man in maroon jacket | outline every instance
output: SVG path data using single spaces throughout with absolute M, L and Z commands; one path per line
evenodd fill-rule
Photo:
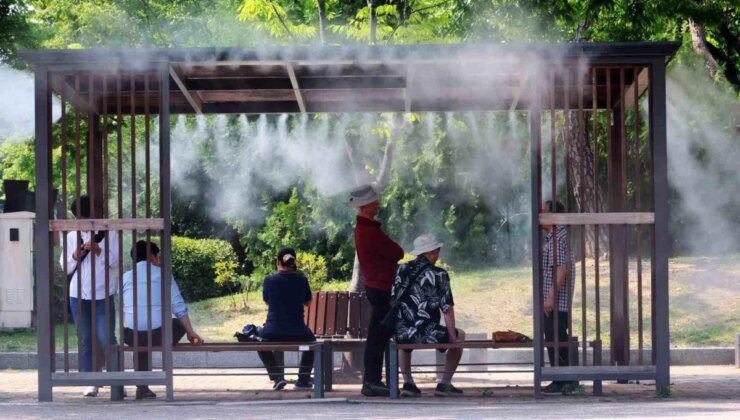
M 389 388 L 381 382 L 384 353 L 393 332 L 384 331 L 379 325 L 390 309 L 391 291 L 398 266 L 398 261 L 402 259 L 404 254 L 403 249 L 386 235 L 381 228 L 381 223 L 375 220 L 379 210 L 379 196 L 372 186 L 365 185 L 352 190 L 349 205 L 357 210 L 358 214 L 354 233 L 356 250 L 364 280 L 366 294 L 371 304 L 372 310 L 364 356 L 364 373 L 362 394 L 366 396 L 390 396 Z

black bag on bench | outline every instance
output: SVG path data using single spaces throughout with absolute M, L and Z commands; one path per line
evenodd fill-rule
M 234 335 L 237 339 L 238 342 L 257 342 L 261 341 L 260 336 L 261 328 L 256 326 L 253 324 L 249 324 L 244 326 L 243 330 L 240 332 L 236 332 Z

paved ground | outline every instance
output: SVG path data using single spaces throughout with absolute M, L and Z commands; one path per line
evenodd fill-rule
M 168 403 L 163 400 L 136 402 L 130 397 L 123 402 L 110 402 L 105 388 L 97 398 L 83 398 L 79 388 L 56 388 L 54 394 L 55 402 L 40 404 L 35 401 L 36 371 L 0 371 L 0 418 L 59 418 L 72 416 L 118 418 L 144 417 L 149 418 L 221 418 L 235 417 L 264 418 L 294 417 L 305 418 L 319 417 L 352 418 L 361 413 L 363 417 L 388 418 L 434 418 L 535 417 L 561 418 L 572 417 L 705 417 L 740 418 L 740 370 L 730 366 L 708 366 L 704 367 L 673 367 L 672 372 L 673 383 L 671 398 L 658 399 L 654 397 L 654 387 L 649 384 L 619 385 L 605 382 L 603 397 L 592 397 L 590 383 L 577 395 L 548 397 L 536 402 L 532 397 L 531 374 L 464 374 L 456 378 L 456 383 L 465 389 L 466 396 L 452 401 L 432 397 L 433 377 L 421 377 L 418 381 L 426 395 L 420 399 L 393 401 L 386 399 L 368 399 L 359 396 L 357 385 L 338 385 L 325 402 L 310 400 L 308 394 L 289 391 L 280 393 L 260 389 L 270 385 L 265 378 L 250 376 L 183 376 L 175 378 L 175 402 Z M 164 389 L 154 389 L 163 397 Z M 133 387 L 126 391 L 133 396 Z M 222 372 L 245 373 L 231 370 Z

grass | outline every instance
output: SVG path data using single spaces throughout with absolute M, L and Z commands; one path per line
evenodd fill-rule
M 740 255 L 723 257 L 679 257 L 670 260 L 670 315 L 671 345 L 675 347 L 732 346 L 740 324 Z M 490 335 L 493 331 L 511 329 L 532 336 L 532 324 L 531 267 L 513 267 L 454 273 L 451 277 L 456 313 L 459 326 L 469 332 L 481 332 Z M 261 292 L 250 293 L 246 308 L 240 296 L 227 296 L 191 303 L 189 312 L 195 328 L 206 341 L 232 341 L 234 333 L 247 324 L 261 325 L 265 320 L 267 308 L 261 299 Z M 36 349 L 36 336 L 32 330 L 0 334 L 0 351 L 26 351 Z M 608 288 L 609 268 L 605 261 L 600 261 L 601 336 L 605 346 L 609 343 Z M 595 294 L 594 261 L 590 260 L 586 262 L 587 336 L 590 340 L 594 338 L 594 306 Z M 630 316 L 633 348 L 637 348 L 637 298 L 636 261 L 630 263 Z M 650 347 L 649 274 L 649 261 L 643 261 L 644 341 L 646 347 Z M 581 272 L 578 264 L 574 302 L 574 333 L 581 338 Z M 324 285 L 323 290 L 346 290 L 349 282 L 333 282 Z M 62 348 L 62 328 L 57 326 L 56 335 L 57 349 Z M 76 340 L 73 327 L 69 329 L 70 347 L 74 348 Z

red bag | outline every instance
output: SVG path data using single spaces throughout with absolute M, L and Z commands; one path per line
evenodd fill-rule
M 492 334 L 492 340 L 496 342 L 503 343 L 528 343 L 532 342 L 532 339 L 525 335 L 511 330 L 505 331 L 497 331 Z

